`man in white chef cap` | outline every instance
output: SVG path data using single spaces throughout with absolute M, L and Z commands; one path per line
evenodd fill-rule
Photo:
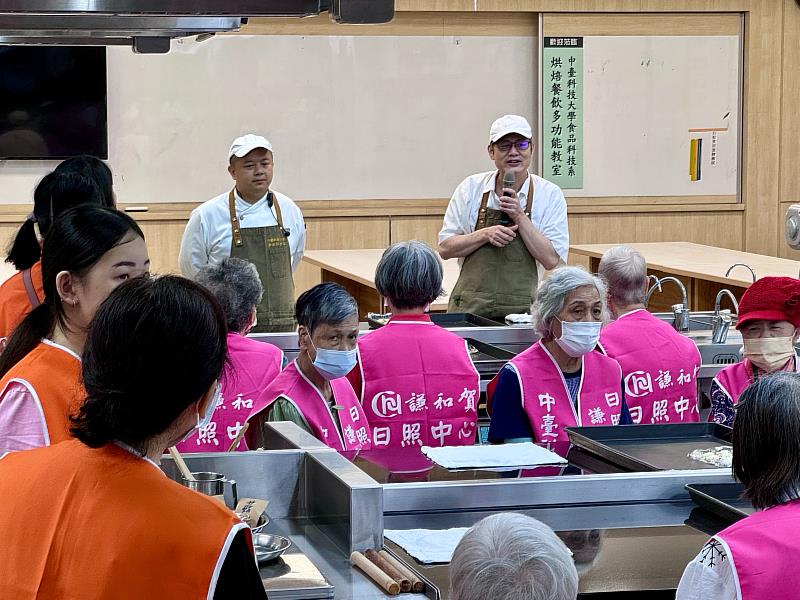
M 449 312 L 467 312 L 502 321 L 507 314 L 528 312 L 542 272 L 566 262 L 568 250 L 567 206 L 563 193 L 557 185 L 529 172 L 533 152 L 532 129 L 525 117 L 505 114 L 491 125 L 487 155 L 495 164 L 495 170 L 469 176 L 457 187 L 449 203 L 439 235 L 439 252 L 443 259 L 458 257 L 461 268 L 459 278 L 450 296 Z
M 289 197 L 270 189 L 273 178 L 274 158 L 272 145 L 266 138 L 252 133 L 233 140 L 228 153 L 228 170 L 235 183 L 233 189 L 207 201 L 193 211 L 183 235 L 179 258 L 181 272 L 192 279 L 202 267 L 219 264 L 224 258 L 233 257 L 245 259 L 255 265 L 264 289 L 263 298 L 254 315 L 253 332 L 294 331 L 294 285 L 292 275 L 303 255 L 305 243 L 305 226 L 301 211 Z

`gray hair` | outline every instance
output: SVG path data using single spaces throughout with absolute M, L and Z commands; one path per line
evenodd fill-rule
M 356 300 L 340 285 L 329 281 L 315 286 L 300 295 L 296 302 L 295 311 L 295 317 L 298 324 L 306 327 L 311 335 L 318 325 L 324 324 L 336 326 L 350 318 L 358 315 L 358 306 Z
M 449 599 L 456 600 L 575 600 L 578 589 L 578 576 L 570 551 L 548 526 L 533 518 L 517 513 L 500 513 L 485 518 L 472 527 L 464 536 L 456 548 L 449 567 L 450 585 Z
M 423 307 L 442 295 L 443 266 L 437 254 L 426 243 L 416 240 L 394 243 L 384 251 L 375 273 L 375 284 L 379 293 L 397 309 L 411 309 Z
M 249 322 L 253 309 L 260 304 L 263 293 L 263 287 L 256 268 L 253 264 L 245 260 L 237 258 L 226 258 L 216 265 L 210 265 L 203 268 L 196 274 L 196 281 L 210 291 L 216 298 L 220 304 L 225 315 L 228 331 L 237 333 L 242 332 Z
M 623 246 L 617 246 L 609 249 L 603 255 L 598 268 L 598 274 L 605 279 L 608 286 L 609 299 L 619 306 L 627 306 L 635 304 L 643 304 L 646 295 L 647 263 L 643 256 L 635 249 Z
M 581 267 L 565 266 L 556 269 L 542 282 L 537 291 L 531 310 L 534 330 L 546 341 L 552 338 L 552 322 L 564 307 L 569 294 L 577 288 L 585 286 L 592 286 L 596 288 L 599 294 L 602 307 L 602 318 L 604 322 L 608 320 L 607 297 L 606 286 L 601 278 L 591 274 Z

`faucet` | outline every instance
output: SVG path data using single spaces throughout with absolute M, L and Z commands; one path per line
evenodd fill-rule
M 732 292 L 728 289 L 721 289 L 718 293 L 715 300 L 715 315 L 719 315 L 720 311 L 721 301 L 724 296 L 727 296 L 731 301 L 735 309 L 737 317 L 739 309 L 738 303 L 735 297 Z
M 730 315 L 723 315 L 720 310 L 721 301 L 725 295 L 730 299 L 736 311 L 737 317 L 739 309 L 737 300 L 730 290 L 726 289 L 721 289 L 718 293 L 715 300 L 715 310 L 714 315 L 711 320 L 712 326 L 712 344 L 722 344 L 726 342 L 728 333 L 732 320 Z
M 672 308 L 674 319 L 673 325 L 675 329 L 681 332 L 685 332 L 689 331 L 689 311 L 687 293 L 685 286 L 680 280 L 672 276 L 667 276 L 658 280 L 650 289 L 647 293 L 645 300 L 645 306 L 649 305 L 649 299 L 655 290 L 663 291 L 661 286 L 665 282 L 670 281 L 676 284 L 680 288 L 682 297 L 682 303 L 673 305 Z
M 751 274 L 753 284 L 757 278 L 755 273 L 753 269 L 748 265 L 744 263 L 735 263 L 727 270 L 725 276 L 728 277 L 731 272 L 737 267 L 743 267 L 749 270 Z M 738 309 L 737 312 L 738 315 Z

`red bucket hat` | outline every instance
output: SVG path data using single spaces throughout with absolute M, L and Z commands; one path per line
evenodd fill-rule
M 789 277 L 782 277 L 768 276 L 757 280 L 744 293 L 739 304 L 739 314 L 736 328 L 740 329 L 747 321 L 758 320 L 783 321 L 791 322 L 795 327 L 800 327 L 800 279 Z

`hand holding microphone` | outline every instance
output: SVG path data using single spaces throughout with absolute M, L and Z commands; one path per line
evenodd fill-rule
M 500 208 L 503 212 L 501 217 L 500 224 L 504 226 L 508 226 L 511 224 L 511 220 L 508 209 L 505 205 L 513 203 L 518 210 L 518 206 L 515 192 L 513 190 L 516 178 L 514 172 L 509 170 L 504 173 L 502 181 L 502 196 L 500 196 Z

